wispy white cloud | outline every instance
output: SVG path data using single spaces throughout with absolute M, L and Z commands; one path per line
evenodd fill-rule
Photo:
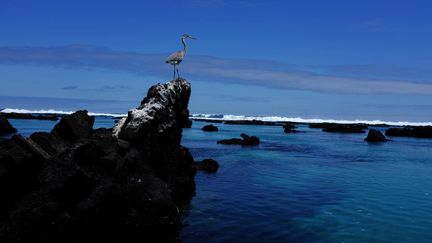
M 247 85 L 256 85 L 274 88 L 308 90 L 323 92 L 364 93 L 420 94 L 428 95 L 432 94 L 432 84 L 425 79 L 431 77 L 430 73 L 426 73 L 423 82 L 418 82 L 408 78 L 389 78 L 384 75 L 376 75 L 372 77 L 366 73 L 368 69 L 377 71 L 378 67 L 374 66 L 363 66 L 358 70 L 350 66 L 341 66 L 304 68 L 271 61 L 240 59 L 231 59 L 206 56 L 196 56 L 192 55 L 187 57 L 180 67 L 180 74 L 191 79 L 216 82 L 233 83 Z M 83 45 L 70 45 L 55 47 L 0 47 L 0 64 L 18 64 L 49 65 L 70 68 L 106 68 L 114 70 L 127 71 L 143 75 L 150 75 L 171 78 L 171 67 L 163 62 L 167 54 L 155 54 L 113 51 L 109 49 Z M 350 76 L 343 71 L 349 70 Z M 117 89 L 122 87 L 109 87 Z M 395 68 L 395 73 L 400 72 Z M 389 69 L 384 72 L 390 73 Z M 353 71 L 357 75 L 352 75 Z

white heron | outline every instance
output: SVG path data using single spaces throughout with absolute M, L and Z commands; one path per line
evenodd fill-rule
M 165 62 L 170 64 L 173 65 L 174 69 L 174 78 L 175 80 L 175 75 L 177 71 L 177 77 L 180 78 L 179 75 L 178 68 L 175 67 L 180 64 L 185 56 L 187 51 L 187 45 L 185 40 L 188 38 L 191 39 L 197 39 L 187 34 L 183 34 L 183 35 L 181 38 L 181 39 L 184 49 L 173 53 L 169 56 L 168 57 Z

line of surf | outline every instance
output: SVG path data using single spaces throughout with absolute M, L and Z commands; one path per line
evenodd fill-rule
M 351 124 L 357 124 L 359 123 L 371 125 L 379 125 L 402 126 L 432 126 L 432 122 L 422 122 L 400 121 L 371 120 L 355 119 L 357 120 L 335 119 L 306 118 L 296 117 L 268 116 L 251 116 L 235 115 L 213 114 L 192 114 L 191 118 L 199 119 L 218 120 L 226 121 L 227 120 L 256 120 L 272 122 L 284 122 L 307 123 L 328 123 Z

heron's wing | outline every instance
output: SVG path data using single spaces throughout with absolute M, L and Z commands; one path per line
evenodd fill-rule
M 166 63 L 176 64 L 180 63 L 183 59 L 185 55 L 185 52 L 183 51 L 178 51 L 173 53 L 166 59 Z

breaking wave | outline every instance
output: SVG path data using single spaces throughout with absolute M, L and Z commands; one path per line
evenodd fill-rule
M 6 113 L 18 113 L 37 114 L 62 114 L 60 115 L 70 114 L 74 112 L 72 111 L 66 111 L 50 109 L 42 110 L 34 110 L 20 109 L 8 108 L 4 108 L 6 109 L 2 109 L 1 112 Z M 89 115 L 94 116 L 101 116 L 120 117 L 124 117 L 127 115 L 125 114 L 106 113 L 88 112 Z
M 197 118 L 213 120 L 255 120 L 277 122 L 285 122 L 308 123 L 330 123 L 351 124 L 360 123 L 372 125 L 379 125 L 383 124 L 393 126 L 432 126 L 432 122 L 421 122 L 399 121 L 368 120 L 359 120 L 330 119 L 310 118 L 293 117 L 271 116 L 250 116 L 225 114 L 193 114 L 189 116 L 192 118 Z M 51 109 L 34 110 L 7 108 L 0 110 L 0 111 L 6 113 L 17 113 L 40 114 L 61 114 L 61 115 L 73 113 L 73 111 L 67 111 Z M 124 117 L 128 114 L 90 112 L 87 114 L 94 116 Z
M 256 120 L 276 122 L 285 122 L 308 123 L 330 123 L 351 124 L 360 123 L 372 125 L 380 125 L 382 124 L 394 126 L 432 126 L 432 122 L 421 122 L 399 121 L 394 121 L 372 120 L 359 120 L 327 119 L 313 118 L 309 119 L 297 117 L 292 117 L 270 116 L 252 116 L 234 115 L 212 114 L 192 114 L 190 118 L 197 118 L 217 120 Z

